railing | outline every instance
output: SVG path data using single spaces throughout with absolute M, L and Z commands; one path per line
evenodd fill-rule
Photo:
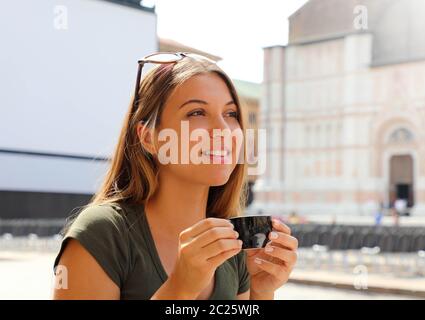
M 297 265 L 301 268 L 323 269 L 350 272 L 358 266 L 365 266 L 369 272 L 375 272 L 379 273 L 386 272 L 400 276 L 425 276 L 425 227 L 419 227 L 360 226 L 338 225 L 297 224 L 289 224 L 293 236 L 299 240 L 299 257 Z
M 15 252 L 19 251 L 32 252 L 58 252 L 61 242 L 62 236 L 58 234 L 52 236 L 46 237 L 39 237 L 35 234 L 30 234 L 26 236 L 21 236 L 15 237 L 8 233 L 7 233 L 0 236 L 0 251 L 11 251 Z
M 25 236 L 30 234 L 34 234 L 40 237 L 47 237 L 59 234 L 65 223 L 65 219 L 15 219 L 1 220 L 0 218 L 0 236 L 4 234 L 9 234 L 14 237 Z
M 370 248 L 379 247 L 380 252 L 417 252 L 421 250 L 425 250 L 425 227 L 401 227 L 379 226 L 363 226 L 341 225 L 298 224 L 289 224 L 292 231 L 292 235 L 298 239 L 299 243 L 299 247 L 306 247 L 310 248 L 314 245 L 320 245 L 328 247 L 329 250 L 359 250 L 365 247 Z

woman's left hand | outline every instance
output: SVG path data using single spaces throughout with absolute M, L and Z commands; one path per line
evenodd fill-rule
M 267 244 L 265 248 L 247 250 L 247 267 L 251 277 L 251 296 L 255 295 L 258 297 L 265 297 L 273 295 L 274 291 L 279 288 L 288 281 L 289 276 L 296 263 L 297 259 L 298 240 L 290 235 L 291 231 L 288 226 L 276 219 L 272 219 L 273 226 L 273 230 L 269 235 L 270 240 Z

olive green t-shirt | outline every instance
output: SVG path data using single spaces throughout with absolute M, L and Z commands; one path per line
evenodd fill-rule
M 110 278 L 120 289 L 122 299 L 137 299 L 146 300 L 151 298 L 167 279 L 167 274 L 162 265 L 142 206 L 128 203 L 113 203 L 109 204 L 99 204 L 85 208 L 77 217 L 65 234 L 59 251 L 55 259 L 54 268 L 57 266 L 68 239 L 72 238 L 77 240 L 96 260 Z M 226 261 L 216 269 L 214 288 L 209 300 L 226 300 L 236 299 L 236 295 L 246 292 L 250 286 L 250 279 L 245 263 L 246 253 L 242 251 Z

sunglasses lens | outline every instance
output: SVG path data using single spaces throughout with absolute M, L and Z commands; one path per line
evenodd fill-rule
M 146 59 L 153 62 L 162 63 L 173 62 L 177 61 L 181 59 L 181 57 L 175 54 L 171 53 L 158 53 L 146 57 L 145 59 Z

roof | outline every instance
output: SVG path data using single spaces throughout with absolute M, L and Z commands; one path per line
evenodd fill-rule
M 261 88 L 261 84 L 253 82 L 243 81 L 245 80 L 232 79 L 232 81 L 238 93 L 241 97 L 249 99 L 258 100 L 260 99 Z
M 379 0 L 310 0 L 289 17 L 289 30 L 288 45 L 311 44 L 317 42 L 326 41 L 355 34 L 372 34 L 372 66 L 394 64 L 404 62 L 424 60 L 425 56 L 425 38 L 422 33 L 425 28 L 425 1 Z M 363 18 L 358 20 L 368 24 L 361 28 L 352 22 L 354 18 Z M 366 13 L 367 20 L 363 19 Z
M 202 55 L 217 62 L 218 61 L 222 60 L 222 58 L 216 55 L 188 46 L 178 42 L 174 40 L 163 38 L 159 38 L 159 51 L 176 52 L 189 52 L 197 54 Z
M 106 1 L 122 5 L 140 10 L 146 11 L 148 12 L 155 13 L 155 6 L 151 7 L 144 6 L 142 5 L 142 1 L 138 0 L 104 0 L 102 1 Z

